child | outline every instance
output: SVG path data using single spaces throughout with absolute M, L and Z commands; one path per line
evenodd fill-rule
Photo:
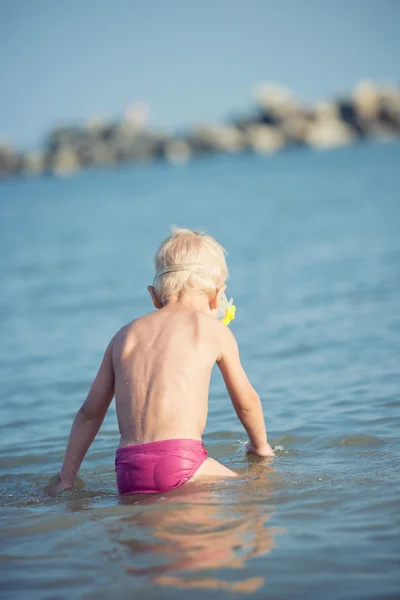
M 248 452 L 269 457 L 275 455 L 267 441 L 261 401 L 249 382 L 241 364 L 237 345 L 232 332 L 216 318 L 228 273 L 223 249 L 210 235 L 177 228 L 161 245 L 155 256 L 155 275 L 153 283 L 148 289 L 157 310 L 133 321 L 117 332 L 108 345 L 99 370 L 85 401 L 75 417 L 60 473 L 53 494 L 72 487 L 84 457 L 99 430 L 114 394 L 120 435 L 115 464 L 119 494 L 162 492 L 179 486 L 191 479 L 203 476 L 233 477 L 237 474 L 208 456 L 201 440 L 207 419 L 209 382 L 213 365 L 217 362 L 237 414 L 249 436 Z

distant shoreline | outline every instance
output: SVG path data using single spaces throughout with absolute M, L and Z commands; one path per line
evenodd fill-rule
M 103 167 L 121 164 L 139 164 L 161 159 L 175 165 L 181 165 L 201 155 L 221 153 L 237 154 L 246 150 L 265 155 L 271 155 L 285 148 L 296 147 L 305 147 L 323 150 L 349 145 L 363 138 L 382 139 L 394 139 L 400 136 L 400 88 L 393 84 L 380 86 L 372 82 L 361 82 L 345 97 L 304 106 L 290 93 L 278 86 L 266 84 L 258 87 L 255 95 L 256 105 L 252 114 L 234 119 L 226 123 L 208 123 L 198 124 L 181 134 L 175 133 L 167 134 L 147 126 L 147 107 L 141 103 L 130 107 L 120 121 L 90 121 L 78 126 L 67 126 L 51 130 L 42 149 L 34 151 L 18 150 L 9 145 L 0 145 L 0 178 L 13 177 L 27 177 L 44 175 L 69 176 L 90 167 Z

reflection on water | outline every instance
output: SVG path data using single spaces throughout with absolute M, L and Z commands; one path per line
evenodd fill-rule
M 106 490 L 100 489 L 106 478 L 105 473 L 91 474 L 90 481 L 78 480 L 75 489 L 63 492 L 57 499 L 46 496 L 46 485 L 41 486 L 43 496 L 36 490 L 33 495 L 10 505 L 7 527 L 0 521 L 7 554 L 0 555 L 0 560 L 9 565 L 8 575 L 11 581 L 20 580 L 16 589 L 25 589 L 29 584 L 31 592 L 49 589 L 55 593 L 65 585 L 64 569 L 74 569 L 75 575 L 67 580 L 71 593 L 83 590 L 86 581 L 102 581 L 105 599 L 117 576 L 123 591 L 129 589 L 138 594 L 144 586 L 161 590 L 193 589 L 248 593 L 261 589 L 265 583 L 264 572 L 250 567 L 252 559 L 266 557 L 277 544 L 276 537 L 285 531 L 270 525 L 270 519 L 275 515 L 274 491 L 280 477 L 272 462 L 239 453 L 240 473 L 238 479 L 217 481 L 210 479 L 194 481 L 166 494 L 118 496 L 113 486 Z M 35 579 L 30 578 L 30 561 L 35 558 Z M 26 513 L 28 506 L 33 506 L 36 512 Z M 21 568 L 26 575 L 20 576 Z M 109 480 L 114 474 L 108 472 Z
M 104 545 L 104 553 L 110 560 L 117 561 L 130 576 L 156 586 L 178 588 L 199 588 L 249 593 L 261 588 L 265 580 L 263 576 L 248 577 L 244 574 L 246 565 L 250 559 L 267 555 L 276 545 L 276 535 L 284 531 L 268 524 L 275 510 L 272 499 L 271 476 L 276 473 L 270 461 L 247 456 L 247 465 L 237 480 L 207 480 L 191 482 L 166 494 L 115 496 L 119 506 L 112 510 L 113 519 L 110 524 L 100 515 L 93 519 L 102 521 L 108 541 Z M 99 492 L 91 492 L 82 488 L 85 482 L 79 481 L 76 489 L 64 492 L 57 501 L 64 500 L 67 511 L 76 515 L 92 508 L 92 501 L 99 498 Z M 242 575 L 224 576 L 225 569 L 242 571 Z
M 263 502 L 258 502 L 253 492 L 260 491 L 260 479 L 253 477 L 237 489 L 232 489 L 233 499 L 226 491 L 218 493 L 207 490 L 209 484 L 192 483 L 183 489 L 167 496 L 141 498 L 140 501 L 127 497 L 122 499 L 123 503 L 134 503 L 138 508 L 135 513 L 121 518 L 110 533 L 113 543 L 122 545 L 126 553 L 127 571 L 134 576 L 146 576 L 154 584 L 184 588 L 208 588 L 247 592 L 253 592 L 264 584 L 264 577 L 226 579 L 213 576 L 213 571 L 221 569 L 242 569 L 251 558 L 267 555 L 275 545 L 275 534 L 279 531 L 267 525 L 274 509 L 268 502 L 268 495 L 263 497 Z

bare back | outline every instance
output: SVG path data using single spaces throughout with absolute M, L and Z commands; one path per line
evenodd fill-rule
M 211 372 L 220 352 L 219 333 L 226 327 L 210 316 L 200 312 L 180 307 L 167 307 L 136 320 L 121 329 L 114 338 L 112 355 L 115 375 L 115 396 L 118 422 L 121 436 L 120 447 L 128 445 L 174 438 L 184 438 L 201 439 L 206 422 L 208 409 L 208 394 Z

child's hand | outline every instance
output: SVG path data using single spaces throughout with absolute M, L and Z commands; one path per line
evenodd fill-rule
M 253 445 L 251 441 L 248 441 L 246 445 L 246 451 L 251 454 L 254 454 L 261 457 L 274 457 L 275 455 L 274 451 L 268 443 L 261 447 L 257 448 Z
M 74 486 L 62 480 L 59 473 L 58 474 L 50 478 L 45 488 L 45 492 L 50 496 L 55 497 L 61 492 L 67 489 L 70 489 Z

